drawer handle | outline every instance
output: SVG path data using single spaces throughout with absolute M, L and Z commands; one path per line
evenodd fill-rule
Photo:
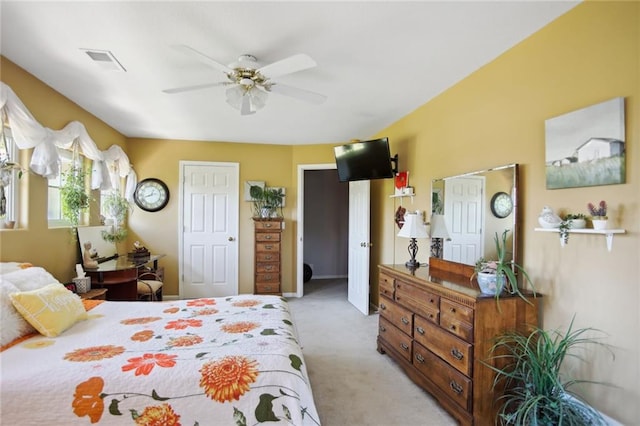
M 396 284 L 396 288 L 399 288 L 397 289 L 401 288 L 401 284 L 397 283 Z
M 449 329 L 450 327 L 450 329 L 455 331 L 456 330 L 456 326 L 454 325 L 450 325 Z
M 462 360 L 464 356 L 464 354 L 455 348 L 452 348 L 450 352 L 452 356 L 458 360 Z
M 435 318 L 434 317 L 434 314 L 431 314 L 430 312 L 429 317 L 431 319 Z
M 269 275 L 265 275 L 265 279 L 268 280 L 270 280 L 272 277 L 270 274 Z
M 451 306 L 450 311 L 451 313 L 455 313 L 456 311 L 456 309 L 452 307 Z
M 386 328 L 382 325 L 380 325 L 380 331 L 385 332 L 386 332 Z
M 463 391 L 463 389 L 461 385 L 452 380 L 450 383 L 450 387 L 456 394 L 460 395 Z
M 425 362 L 425 361 L 424 357 L 420 354 L 416 354 L 415 359 L 416 357 L 416 359 L 419 363 L 424 364 Z
M 401 343 L 400 346 L 403 350 L 408 351 L 409 348 L 407 344 L 403 343 Z
M 269 240 L 273 237 L 270 235 L 266 235 L 265 238 L 267 240 Z
M 402 323 L 406 325 L 410 324 L 409 323 L 409 320 L 404 317 L 402 317 L 401 320 Z
M 265 270 L 270 271 L 271 271 L 273 267 L 272 265 L 267 265 L 269 266 L 265 266 Z
M 265 229 L 266 228 L 268 228 L 272 227 L 272 224 L 268 223 L 266 224 L 264 224 Z
M 421 327 L 417 327 L 416 330 L 418 333 L 423 335 L 425 334 L 425 330 Z
M 382 310 L 386 310 L 387 308 L 385 304 L 384 303 L 380 303 L 380 307 Z
M 430 299 L 430 303 L 433 304 L 435 304 L 435 300 L 434 299 Z
M 271 286 L 265 286 L 265 290 L 267 291 L 271 291 Z
M 265 257 L 266 260 L 271 260 L 272 258 L 272 256 L 270 255 L 268 255 L 266 256 Z
M 273 246 L 271 245 L 265 245 L 265 249 L 269 250 L 273 248 Z

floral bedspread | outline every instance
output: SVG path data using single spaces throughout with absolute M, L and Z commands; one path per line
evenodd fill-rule
M 89 319 L 78 323 L 56 338 L 35 336 L 0 353 L 1 391 L 0 424 L 69 424 L 210 425 L 245 425 L 268 424 L 320 425 L 305 365 L 285 299 L 275 296 L 242 295 L 224 298 L 212 298 L 155 303 L 145 302 L 105 302 L 89 311 Z

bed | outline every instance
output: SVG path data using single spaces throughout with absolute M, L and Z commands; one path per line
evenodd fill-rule
M 4 264 L 0 274 L 3 346 L 0 355 L 1 382 L 0 424 L 44 424 L 253 425 L 263 423 L 310 425 L 320 425 L 314 402 L 304 360 L 286 300 L 280 297 L 247 295 L 162 302 L 130 302 L 84 301 L 67 290 L 42 268 L 35 267 L 16 270 Z M 48 298 L 47 307 L 73 306 L 78 317 L 54 337 L 50 331 L 36 332 L 23 320 L 31 315 L 21 311 L 27 303 L 23 297 L 32 302 Z M 40 296 L 46 291 L 53 291 L 55 296 Z

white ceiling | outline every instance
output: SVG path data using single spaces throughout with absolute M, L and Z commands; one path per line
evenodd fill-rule
M 178 2 L 113 2 L 24 2 L 2 0 L 0 5 L 1 23 L 1 54 L 128 137 L 287 144 L 336 143 L 357 139 L 366 139 L 422 105 L 576 5 L 575 1 L 527 1 L 293 2 Z M 326 102 L 318 106 L 271 92 L 266 107 L 253 115 L 242 116 L 225 102 L 225 88 L 217 87 L 173 95 L 162 93 L 163 89 L 225 80 L 226 76 L 172 47 L 176 45 L 189 46 L 224 64 L 235 62 L 240 54 L 254 54 L 264 65 L 301 52 L 313 57 L 318 66 L 279 78 L 275 81 L 327 95 Z M 81 49 L 111 50 L 127 72 L 105 71 L 89 59 Z

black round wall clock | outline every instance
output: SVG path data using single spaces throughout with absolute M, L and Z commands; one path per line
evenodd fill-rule
M 513 201 L 510 195 L 505 192 L 496 192 L 493 196 L 490 202 L 490 207 L 493 215 L 499 218 L 504 218 L 508 216 L 513 210 Z
M 165 207 L 169 200 L 169 191 L 167 185 L 159 179 L 153 178 L 148 178 L 139 182 L 136 187 L 134 194 L 134 201 L 140 208 L 146 211 L 153 212 L 159 211 Z

